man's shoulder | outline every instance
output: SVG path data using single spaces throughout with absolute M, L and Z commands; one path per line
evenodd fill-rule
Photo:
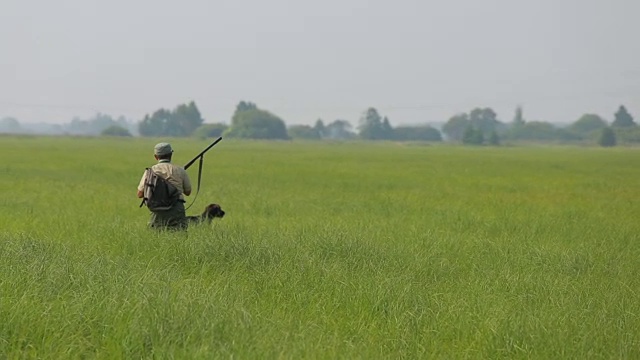
M 181 173 L 186 174 L 186 171 L 183 166 L 174 164 L 171 164 L 175 172 L 176 171 L 177 171 Z
M 164 162 L 166 163 L 160 163 L 153 165 L 152 170 L 157 172 L 177 175 L 184 176 L 188 176 L 186 171 L 183 166 L 177 165 L 172 163 L 168 163 Z
M 184 170 L 182 166 L 167 162 L 164 162 L 155 164 L 151 167 L 153 169 L 151 170 L 160 169 L 177 169 Z

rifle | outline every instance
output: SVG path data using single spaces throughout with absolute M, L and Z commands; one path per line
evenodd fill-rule
M 184 166 L 185 171 L 198 159 L 200 159 L 199 163 L 198 178 L 197 187 L 197 191 L 192 202 L 185 210 L 189 209 L 195 202 L 200 189 L 201 176 L 202 172 L 204 154 L 208 151 L 219 142 L 223 139 L 220 137 L 211 144 L 197 155 Z
M 222 137 L 220 137 L 216 140 L 201 152 L 191 160 L 184 166 L 184 169 L 187 170 L 198 158 L 203 159 L 204 154 L 208 151 L 220 141 L 222 140 Z

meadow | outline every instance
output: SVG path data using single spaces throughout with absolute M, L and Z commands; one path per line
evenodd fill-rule
M 569 359 L 640 359 L 640 182 L 640 149 L 548 146 L 482 147 L 380 143 L 222 141 L 205 156 L 202 188 L 189 214 L 198 214 L 207 203 L 220 203 L 227 217 L 182 233 L 149 231 L 146 227 L 149 211 L 140 208 L 134 191 L 145 168 L 154 163 L 152 149 L 158 139 L 7 137 L 0 138 L 0 359 L 132 359 L 136 358 L 341 359 L 463 359 L 504 358 Z M 210 142 L 196 139 L 172 139 L 175 163 L 185 164 Z M 197 163 L 188 170 L 195 184 Z

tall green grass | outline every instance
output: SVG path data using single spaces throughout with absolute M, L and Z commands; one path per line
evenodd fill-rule
M 220 203 L 228 216 L 208 226 L 193 227 L 186 233 L 157 233 L 146 229 L 147 211 L 139 208 L 134 191 L 145 167 L 153 163 L 152 148 L 159 139 L 115 139 L 0 137 L 0 189 L 0 358 L 557 358 L 640 358 L 639 241 L 640 151 L 626 148 L 603 149 L 570 147 L 476 148 L 378 143 L 250 142 L 224 140 L 206 155 L 202 189 L 189 213 L 196 214 L 209 202 Z M 175 162 L 183 165 L 208 144 L 202 140 L 173 139 Z M 195 182 L 196 164 L 188 171 Z

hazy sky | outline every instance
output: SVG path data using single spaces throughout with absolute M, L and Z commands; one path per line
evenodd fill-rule
M 281 117 L 289 124 L 312 124 L 319 117 L 327 123 L 339 118 L 356 124 L 361 113 L 371 105 L 390 118 L 392 125 L 443 122 L 451 116 L 478 106 L 495 108 L 501 121 L 511 122 L 516 105 L 524 106 L 525 119 L 567 123 L 587 112 L 597 113 L 609 120 L 619 105 L 623 103 L 640 122 L 640 0 L 272 0 L 268 1 L 248 0 L 0 0 L 0 117 L 15 116 L 22 122 L 69 122 L 73 116 L 88 117 L 99 111 L 137 120 L 159 108 L 171 108 L 194 99 L 207 122 L 228 122 L 238 101 L 249 100 Z

